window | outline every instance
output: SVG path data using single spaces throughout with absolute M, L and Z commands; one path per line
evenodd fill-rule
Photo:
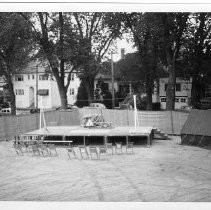
M 39 75 L 39 80 L 48 80 L 48 75 L 44 75 L 46 74 L 42 75 Z
M 75 75 L 74 73 L 71 73 L 71 81 L 74 81 Z
M 32 77 L 33 80 L 35 78 L 33 74 Z
M 161 102 L 166 102 L 166 98 L 161 98 Z
M 16 95 L 24 95 L 24 89 L 16 89 L 15 92 Z
M 179 102 L 179 98 L 175 98 L 175 102 Z
M 15 81 L 23 81 L 24 79 L 23 80 L 23 75 L 16 75 L 15 77 Z
M 38 91 L 38 95 L 43 96 L 48 96 L 49 94 L 49 90 L 47 89 L 39 89 Z
M 30 80 L 30 75 L 28 75 L 28 80 Z
M 74 95 L 74 88 L 70 88 L 70 95 Z
M 181 91 L 181 85 L 182 84 L 178 83 L 176 85 L 176 91 Z
M 182 98 L 181 97 L 180 102 L 185 103 L 186 103 L 186 98 Z

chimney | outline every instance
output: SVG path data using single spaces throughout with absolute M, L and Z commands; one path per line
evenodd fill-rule
M 123 48 L 121 48 L 121 59 L 125 59 L 125 49 Z

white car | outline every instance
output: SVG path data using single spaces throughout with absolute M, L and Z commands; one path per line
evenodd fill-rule
M 182 105 L 181 110 L 191 111 L 189 110 L 193 109 L 193 107 L 188 105 L 184 106 L 183 107 Z
M 104 104 L 100 103 L 89 103 L 91 104 L 87 107 L 84 108 L 95 108 L 106 109 L 106 106 Z
M 11 108 L 2 108 L 0 112 L 3 114 L 11 114 Z

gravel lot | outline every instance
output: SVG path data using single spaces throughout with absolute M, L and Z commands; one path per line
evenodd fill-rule
M 171 140 L 154 140 L 152 146 L 148 148 L 141 146 L 134 148 L 134 154 L 125 154 L 125 149 L 123 149 L 123 154 L 108 155 L 108 160 L 81 160 L 80 158 L 69 160 L 66 149 L 62 148 L 57 148 L 59 156 L 51 157 L 45 157 L 35 156 L 25 153 L 24 156 L 17 156 L 12 146 L 12 142 L 0 142 L 0 201 L 90 201 L 94 202 L 103 201 L 103 202 L 110 201 L 121 202 L 126 201 L 131 202 L 140 201 L 155 202 L 153 201 L 164 202 L 166 201 L 211 202 L 211 151 L 200 148 L 180 145 L 180 137 L 171 137 Z

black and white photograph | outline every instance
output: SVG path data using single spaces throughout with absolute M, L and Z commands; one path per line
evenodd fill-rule
M 110 205 L 103 209 L 127 209 L 137 209 L 137 204 L 154 204 L 158 202 L 162 204 L 189 204 L 189 209 L 193 209 L 198 205 L 204 204 L 203 209 L 209 209 L 211 200 L 211 5 L 208 1 L 196 3 L 183 4 L 184 2 L 164 4 L 158 1 L 148 3 L 144 1 L 74 1 L 47 1 L 19 2 L 5 1 L 0 3 L 0 203 L 13 204 L 14 209 L 19 202 L 24 205 L 28 203 L 47 203 L 52 206 L 54 202 L 66 204 L 78 203 L 88 205 L 92 209 L 100 209 L 99 203 Z

